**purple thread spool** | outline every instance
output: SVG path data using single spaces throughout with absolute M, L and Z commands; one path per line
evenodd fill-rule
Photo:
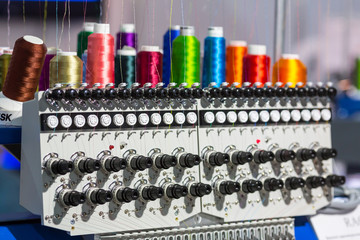
M 44 91 L 48 89 L 49 87 L 49 83 L 50 65 L 50 60 L 55 56 L 56 56 L 57 49 L 54 47 L 49 47 L 47 53 L 45 57 L 44 63 L 40 78 L 39 83 L 39 91 Z M 60 49 L 59 51 L 61 51 Z
M 124 46 L 128 46 L 137 49 L 137 35 L 135 32 L 135 25 L 133 24 L 123 24 L 122 23 L 120 32 L 117 33 L 116 44 L 116 50 L 122 49 Z

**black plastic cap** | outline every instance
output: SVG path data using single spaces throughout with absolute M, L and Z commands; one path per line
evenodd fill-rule
M 232 88 L 231 95 L 232 97 L 237 98 L 243 97 L 243 95 L 244 89 L 242 88 Z
M 249 98 L 254 97 L 254 89 L 252 88 L 243 88 L 243 95 L 245 98 Z
M 109 88 L 111 89 L 106 89 L 105 92 L 105 98 L 110 99 L 108 100 L 112 100 L 116 98 L 117 96 L 117 91 L 115 89 Z
M 83 193 L 75 191 L 68 191 L 70 192 L 66 192 L 63 197 L 63 201 L 65 204 L 66 205 L 70 207 L 71 206 L 73 206 L 74 207 L 79 205 L 80 204 L 84 203 L 86 199 L 86 195 Z
M 298 161 L 306 161 L 312 159 L 313 159 L 316 157 L 316 153 L 315 150 L 311 149 L 299 149 L 296 153 L 296 157 Z
M 153 99 L 156 95 L 156 93 L 155 89 L 151 88 L 148 88 L 144 90 L 144 97 L 147 99 Z
M 245 193 L 254 193 L 254 192 L 262 190 L 263 185 L 261 181 L 255 180 L 245 180 L 242 184 L 242 191 Z
M 127 166 L 127 161 L 123 158 L 116 157 L 113 157 L 106 159 L 104 166 L 105 170 L 109 172 L 117 172 L 121 170 L 126 168 Z
M 285 88 L 279 87 L 277 88 L 275 88 L 275 93 L 276 97 L 284 97 L 286 92 Z
M 337 187 L 341 186 L 345 184 L 346 180 L 345 176 L 331 175 L 330 175 L 326 177 L 326 182 L 327 186 L 332 187 Z
M 68 161 L 63 159 L 61 159 L 52 163 L 51 168 L 52 173 L 56 175 L 64 175 L 72 171 L 74 167 L 74 165 L 72 161 Z
M 290 177 L 285 180 L 285 185 L 286 189 L 291 190 L 295 190 L 299 188 L 301 188 L 305 186 L 305 181 L 303 178 L 291 177 Z
M 296 94 L 296 90 L 293 88 L 287 88 L 286 90 L 286 94 L 284 94 L 288 97 L 294 97 Z
M 331 158 L 335 158 L 337 155 L 337 151 L 333 148 L 322 148 L 318 149 L 318 150 L 316 154 L 318 159 L 321 160 L 327 160 Z
M 322 87 L 321 87 L 317 89 L 317 94 L 319 97 L 323 97 L 327 96 L 327 92 L 326 88 Z
M 129 188 L 130 187 L 125 187 L 125 188 L 117 190 L 116 193 L 116 198 L 119 202 L 123 202 L 127 203 L 138 199 L 139 198 L 139 194 L 138 190 Z
M 306 92 L 305 88 L 295 88 L 296 92 L 296 96 L 301 97 L 305 97 L 306 96 Z
M 278 162 L 285 162 L 289 161 L 294 160 L 296 156 L 295 152 L 291 150 L 281 149 L 282 150 L 277 150 L 275 154 L 275 157 Z
M 151 168 L 153 164 L 153 160 L 149 157 L 141 156 L 136 156 L 131 159 L 130 165 L 133 170 L 137 170 L 142 171 L 148 168 Z
M 199 165 L 201 161 L 201 159 L 199 155 L 192 154 L 190 153 L 185 153 L 187 154 L 182 154 L 179 158 L 179 165 L 182 167 L 187 168 L 191 168 L 196 165 Z
M 87 100 L 91 98 L 92 94 L 90 90 L 88 89 L 80 89 L 78 94 L 79 98 L 83 100 Z
M 322 177 L 316 176 L 311 176 L 306 179 L 306 186 L 311 189 L 313 188 L 317 188 L 325 185 L 326 184 L 326 180 Z
M 222 87 L 221 89 L 220 87 L 220 97 L 225 98 L 229 97 L 231 96 L 231 92 L 232 92 L 230 88 L 226 87 Z
M 270 98 L 275 97 L 275 89 L 270 87 L 271 88 L 266 88 L 265 91 L 265 93 L 264 93 L 266 97 Z
M 241 187 L 240 183 L 232 181 L 222 181 L 219 186 L 219 192 L 224 195 L 229 195 L 240 191 Z
M 118 97 L 121 99 L 129 99 L 131 96 L 131 90 L 129 89 L 119 89 L 118 92 Z
M 164 155 L 157 156 L 155 160 L 155 166 L 159 169 L 168 169 L 177 165 L 177 161 L 176 157 L 171 155 L 163 154 Z
M 76 99 L 77 97 L 78 99 L 78 92 L 74 89 L 67 89 L 65 92 L 65 99 L 72 101 Z
M 258 164 L 266 163 L 267 162 L 272 161 L 276 158 L 275 157 L 274 153 L 270 151 L 259 150 L 255 152 L 254 157 L 254 162 Z
M 200 88 L 193 88 L 192 91 L 192 97 L 198 99 L 202 98 L 204 94 L 203 90 Z
M 50 97 L 55 100 L 60 100 L 64 98 L 64 91 L 60 89 L 53 89 L 51 92 Z
M 100 99 L 104 98 L 104 93 L 102 89 L 95 89 L 93 90 L 92 91 L 92 98 L 96 100 L 102 100 Z
M 177 199 L 187 196 L 188 192 L 188 188 L 185 186 L 184 186 L 177 184 L 173 184 L 166 188 L 166 193 L 167 197 Z
M 189 88 L 184 88 L 180 89 L 180 97 L 186 99 L 191 98 L 192 92 L 193 91 Z
M 97 189 L 92 192 L 90 196 L 90 199 L 93 204 L 97 204 L 101 205 L 111 201 L 113 197 L 113 195 L 111 191 L 109 191 L 101 189 Z
M 143 199 L 149 201 L 153 201 L 159 198 L 163 197 L 164 193 L 164 190 L 162 188 L 153 186 L 147 186 L 146 188 L 145 186 L 141 193 Z
M 254 96 L 258 98 L 264 97 L 265 95 L 265 90 L 262 88 L 255 88 L 254 91 Z
M 132 89 L 131 92 L 131 97 L 135 99 L 139 99 L 143 97 L 144 93 L 142 89 L 138 88 L 134 89 Z
M 306 96 L 311 97 L 315 97 L 317 94 L 317 89 L 313 87 L 307 87 L 306 90 Z
M 280 179 L 272 178 L 268 178 L 270 179 L 266 179 L 264 183 L 264 189 L 267 191 L 275 191 L 283 188 L 284 186 L 284 182 Z
M 327 94 L 329 98 L 334 99 L 335 98 L 337 94 L 337 90 L 333 87 L 329 87 L 327 90 Z
M 193 183 L 195 184 L 191 184 L 190 189 L 190 194 L 195 197 L 202 197 L 211 193 L 212 191 L 211 185 L 202 183 Z
M 253 155 L 249 152 L 239 151 L 235 151 L 231 156 L 231 162 L 235 165 L 242 165 L 252 161 L 253 159 Z
M 168 97 L 168 90 L 165 88 L 160 88 L 156 89 L 156 97 L 160 99 L 164 99 Z
M 180 94 L 180 90 L 177 88 L 172 88 L 168 90 L 168 94 L 170 98 L 174 99 L 179 98 Z
M 79 161 L 78 168 L 81 173 L 91 173 L 97 171 L 101 168 L 101 162 L 98 160 L 90 158 L 89 158 Z
M 230 160 L 229 154 L 218 152 L 214 152 L 210 154 L 208 161 L 210 165 L 215 167 L 216 166 L 220 166 L 229 162 Z

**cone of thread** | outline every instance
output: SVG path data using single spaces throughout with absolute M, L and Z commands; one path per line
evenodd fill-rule
M 133 83 L 135 83 L 136 63 L 136 50 L 133 48 L 126 48 L 128 49 L 118 50 L 118 53 L 115 58 L 115 88 L 116 86 L 117 88 L 120 83 L 126 83 L 127 88 L 130 88 Z
M 2 89 L 2 87 L 6 78 L 6 77 L 8 70 L 8 69 L 12 55 L 11 53 L 5 53 L 0 56 L 0 92 Z
M 247 53 L 247 47 L 243 46 L 229 45 L 226 49 L 226 80 L 229 85 L 233 84 L 234 83 L 240 83 L 236 86 L 238 87 L 242 86 L 243 64 L 243 58 Z
M 274 65 L 273 67 L 272 80 L 273 85 L 277 82 L 281 82 L 283 87 L 286 83 L 291 83 L 290 87 L 294 88 L 295 87 L 297 83 L 301 83 L 305 85 L 307 81 L 307 70 L 305 65 L 296 57 L 287 57 L 285 58 L 283 57 L 277 61 Z
M 163 56 L 161 52 L 159 51 L 160 50 L 154 51 L 143 50 L 138 53 L 136 61 L 137 61 L 137 82 L 142 86 L 146 83 L 151 83 L 152 88 L 156 86 L 159 82 L 162 82 L 162 72 Z
M 67 84 L 73 84 L 74 88 L 78 88 L 82 82 L 83 66 L 82 60 L 78 57 L 77 57 L 75 51 L 73 55 L 61 55 L 64 54 L 68 54 L 65 52 L 61 53 L 51 59 L 50 64 L 50 87 L 54 87 L 56 83 Z
M 180 28 L 177 26 L 173 26 L 175 27 L 170 28 L 165 34 L 163 38 L 163 53 L 164 51 L 163 58 L 163 80 L 164 86 L 166 86 L 170 83 L 171 75 L 171 61 L 173 45 L 173 41 L 180 35 Z

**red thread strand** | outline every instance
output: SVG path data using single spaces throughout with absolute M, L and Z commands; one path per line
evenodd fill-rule
M 142 51 L 138 53 L 137 58 L 137 82 L 141 84 L 142 87 L 145 83 L 152 83 L 151 87 L 155 87 L 157 83 L 162 82 L 162 68 L 163 54 L 159 52 L 154 52 Z
M 87 63 L 86 82 L 90 88 L 96 83 L 99 83 L 103 86 L 110 83 L 114 83 L 114 39 L 112 35 L 108 34 L 92 33 L 88 38 L 88 54 Z
M 269 73 L 270 67 L 270 57 L 266 55 L 246 55 L 243 59 L 243 82 L 250 82 L 252 86 L 255 83 L 261 83 L 258 87 L 263 87 L 265 83 L 269 81 L 270 79 Z

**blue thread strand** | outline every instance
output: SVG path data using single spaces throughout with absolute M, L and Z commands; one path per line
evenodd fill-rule
M 87 56 L 87 51 L 82 54 L 82 58 L 81 58 L 83 62 L 83 77 L 82 82 L 85 83 L 86 83 L 86 72 Z
M 225 82 L 225 49 L 226 43 L 225 38 L 221 37 L 205 37 L 204 52 L 203 70 L 202 81 L 202 88 L 208 87 L 211 81 L 216 83 L 215 87 L 220 87 L 221 83 Z
M 163 80 L 164 86 L 167 86 L 171 81 L 171 64 L 172 48 L 172 44 L 174 39 L 180 35 L 180 30 L 177 30 L 169 29 L 165 34 L 163 38 L 163 53 L 164 51 L 163 58 Z

